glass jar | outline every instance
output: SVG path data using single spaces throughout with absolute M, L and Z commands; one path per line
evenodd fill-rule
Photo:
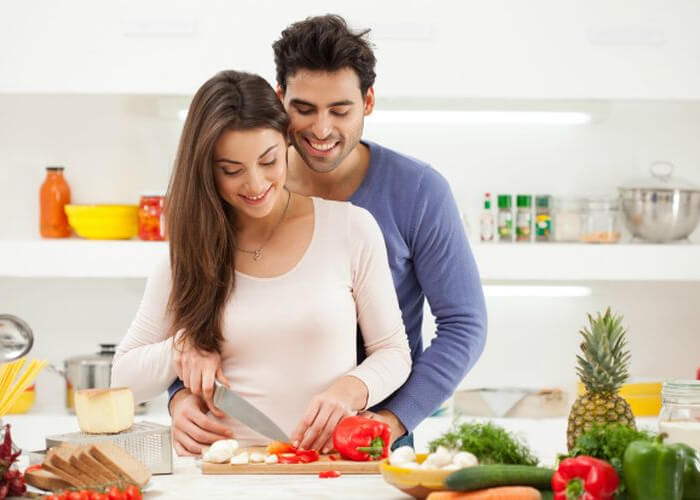
M 529 195 L 518 194 L 516 198 L 517 209 L 516 214 L 516 241 L 521 242 L 528 242 L 531 240 L 532 226 L 532 197 Z
M 577 242 L 581 240 L 583 225 L 583 201 L 579 199 L 567 198 L 557 198 L 553 200 L 552 215 L 552 240 L 559 242 Z
M 45 238 L 65 238 L 70 236 L 70 226 L 64 209 L 65 205 L 72 203 L 70 189 L 63 175 L 64 166 L 50 166 L 46 168 L 46 177 L 40 188 L 40 235 Z
M 547 195 L 537 195 L 535 198 L 535 241 L 542 242 L 550 241 L 551 237 L 551 228 L 552 224 L 551 217 L 551 213 L 552 203 L 551 196 Z
M 700 380 L 676 380 L 664 382 L 662 388 L 662 407 L 659 417 L 659 431 L 668 435 L 664 442 L 669 444 L 681 442 L 690 445 L 700 452 Z
M 498 195 L 497 201 L 498 203 L 498 218 L 497 222 L 498 224 L 497 228 L 499 237 L 499 242 L 513 242 L 513 224 L 512 201 L 512 195 Z
M 150 241 L 162 241 L 166 239 L 164 212 L 164 195 L 160 193 L 153 193 L 149 192 L 141 194 L 138 213 L 138 235 L 141 240 Z
M 615 243 L 619 242 L 621 235 L 620 212 L 620 204 L 618 198 L 592 198 L 586 200 L 584 212 L 584 218 L 583 229 L 581 239 L 584 243 Z

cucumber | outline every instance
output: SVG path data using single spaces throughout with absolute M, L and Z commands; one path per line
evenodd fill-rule
M 456 471 L 446 477 L 445 484 L 449 490 L 470 491 L 499 486 L 530 486 L 540 489 L 550 489 L 553 473 L 553 469 L 524 465 L 491 464 L 464 468 Z

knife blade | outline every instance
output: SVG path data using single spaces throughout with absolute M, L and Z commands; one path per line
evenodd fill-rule
M 280 428 L 276 423 L 250 403 L 232 391 L 228 389 L 216 379 L 213 401 L 216 406 L 233 418 L 237 420 L 259 433 L 274 440 L 285 442 L 289 442 L 289 437 Z

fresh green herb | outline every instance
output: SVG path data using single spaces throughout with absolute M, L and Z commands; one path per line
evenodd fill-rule
M 501 427 L 491 423 L 464 423 L 458 426 L 455 421 L 452 429 L 439 438 L 429 442 L 429 451 L 434 452 L 438 446 L 443 446 L 449 449 L 456 449 L 472 453 L 484 464 L 508 464 L 537 465 L 538 461 L 527 446 L 513 435 Z

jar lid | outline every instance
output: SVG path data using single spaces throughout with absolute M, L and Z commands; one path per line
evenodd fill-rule
M 500 194 L 502 195 L 498 195 L 498 207 L 501 208 L 510 208 L 512 203 L 512 196 L 510 195 L 504 195 Z
M 650 164 L 649 170 L 651 175 L 647 177 L 633 180 L 618 188 L 620 191 L 629 190 L 655 190 L 672 191 L 676 190 L 689 191 L 696 191 L 700 192 L 700 186 L 688 180 L 679 177 L 673 176 L 674 165 L 670 162 L 664 161 L 656 161 Z
M 532 199 L 531 195 L 526 195 L 521 194 L 517 195 L 517 206 L 523 208 L 531 207 Z
M 47 166 L 45 167 L 47 171 L 63 171 L 65 167 L 61 166 Z
M 700 404 L 700 380 L 672 380 L 663 382 L 662 391 L 662 397 L 663 401 L 672 402 L 682 404 Z
M 552 202 L 552 197 L 549 195 L 536 195 L 535 198 L 535 203 L 536 207 L 547 208 L 549 208 Z

